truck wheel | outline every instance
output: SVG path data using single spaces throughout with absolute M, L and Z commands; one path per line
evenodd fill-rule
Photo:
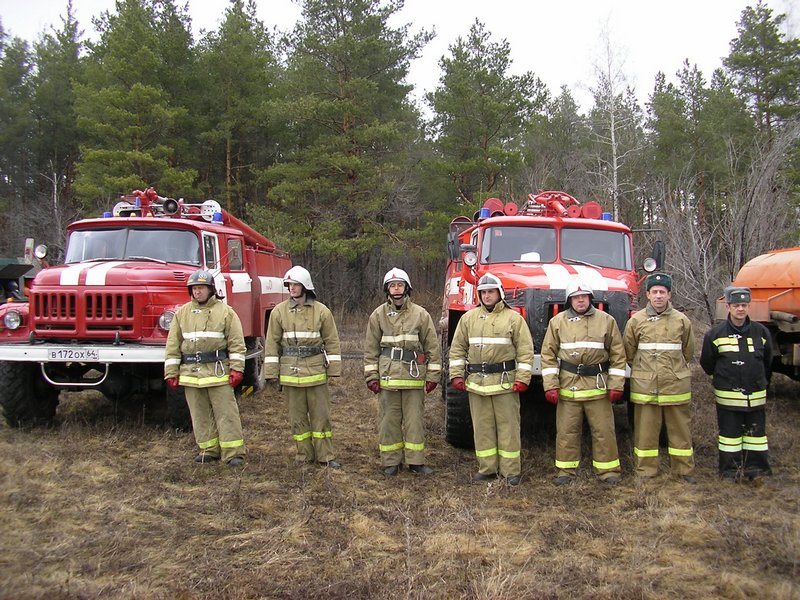
M 442 383 L 443 397 L 445 404 L 445 438 L 448 443 L 459 448 L 474 449 L 473 426 L 469 406 L 468 393 L 456 390 L 450 385 L 449 368 L 449 346 L 443 354 L 443 379 Z
M 0 362 L 0 404 L 8 424 L 15 427 L 27 424 L 38 425 L 44 425 L 52 423 L 58 403 L 59 391 L 48 384 L 41 377 L 38 364 L 34 364 L 18 362 Z
M 246 338 L 247 355 L 258 353 L 254 356 L 246 360 L 242 386 L 252 386 L 256 392 L 263 390 L 265 386 L 264 371 L 264 337 L 256 337 L 254 338 Z
M 192 427 L 190 414 L 186 400 L 184 387 L 179 387 L 173 390 L 166 385 L 167 409 L 167 417 L 170 427 L 184 431 L 189 431 Z

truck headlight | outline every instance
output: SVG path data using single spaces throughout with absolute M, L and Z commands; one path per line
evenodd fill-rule
M 477 253 L 473 251 L 468 251 L 463 254 L 463 261 L 467 266 L 472 267 L 477 264 Z
M 160 316 L 158 320 L 158 324 L 161 329 L 165 331 L 169 331 L 172 321 L 175 315 L 174 311 L 170 310 L 165 310 Z
M 4 316 L 3 320 L 6 328 L 10 330 L 15 330 L 19 328 L 22 323 L 22 319 L 19 313 L 15 310 L 9 310 Z

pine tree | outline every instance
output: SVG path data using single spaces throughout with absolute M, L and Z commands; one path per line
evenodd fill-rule
M 522 139 L 525 128 L 534 114 L 544 108 L 548 96 L 544 84 L 531 72 L 516 76 L 507 74 L 511 66 L 510 47 L 507 41 L 493 42 L 484 24 L 476 20 L 465 39 L 460 37 L 449 49 L 451 55 L 441 58 L 442 73 L 438 88 L 427 95 L 427 99 L 434 112 L 432 123 L 440 173 L 450 179 L 454 191 L 462 204 L 473 205 L 475 200 L 498 194 L 509 187 L 508 182 L 516 176 L 522 164 Z
M 185 165 L 190 161 L 177 150 L 187 147 L 178 134 L 185 124 L 188 111 L 175 96 L 174 83 L 181 76 L 164 67 L 175 62 L 164 54 L 173 45 L 162 42 L 161 33 L 166 29 L 181 32 L 188 28 L 187 18 L 176 20 L 176 12 L 162 9 L 171 0 L 116 0 L 117 13 L 104 13 L 96 22 L 100 32 L 100 41 L 91 45 L 86 70 L 86 83 L 76 86 L 76 109 L 80 131 L 84 139 L 75 187 L 84 203 L 103 199 L 105 205 L 111 199 L 132 189 L 153 185 L 164 195 L 183 195 L 192 192 L 197 171 Z M 190 35 L 181 35 L 185 43 L 192 39 Z

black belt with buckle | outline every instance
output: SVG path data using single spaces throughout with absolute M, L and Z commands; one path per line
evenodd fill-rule
M 511 360 L 502 362 L 494 363 L 468 364 L 465 370 L 469 373 L 482 373 L 486 374 L 506 372 L 516 369 L 516 360 Z
M 577 364 L 571 363 L 562 359 L 560 362 L 560 368 L 569 372 L 582 376 L 595 376 L 601 373 L 608 371 L 609 366 L 609 362 L 606 362 L 598 364 Z
M 228 352 L 225 350 L 217 350 L 219 351 L 204 352 L 200 352 L 193 354 L 183 354 L 181 358 L 181 364 L 196 364 L 211 363 L 223 359 L 228 358 Z
M 282 346 L 281 353 L 284 356 L 309 357 L 321 354 L 325 351 L 322 346 Z
M 424 364 L 426 361 L 426 357 L 424 353 L 415 351 L 405 350 L 399 347 L 383 347 L 381 350 L 381 355 L 389 357 L 393 360 L 399 360 L 403 362 L 415 362 L 419 364 Z

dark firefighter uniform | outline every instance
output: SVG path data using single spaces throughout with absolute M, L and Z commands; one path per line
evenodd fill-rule
M 328 307 L 308 295 L 303 304 L 291 299 L 284 301 L 277 305 L 270 315 L 265 350 L 265 378 L 270 379 L 278 378 L 280 385 L 286 389 L 292 435 L 296 445 L 296 461 L 328 463 L 335 459 L 330 418 L 330 398 L 327 378 L 341 376 L 341 361 L 339 337 L 333 317 Z
M 769 331 L 760 323 L 752 321 L 747 316 L 742 327 L 737 327 L 729 318 L 719 323 L 705 334 L 699 363 L 706 373 L 713 376 L 719 432 L 718 441 L 720 476 L 734 480 L 741 474 L 751 477 L 771 474 L 768 456 L 768 447 L 765 423 L 766 389 L 769 381 L 772 359 L 771 339 Z M 727 303 L 742 302 L 750 303 L 750 291 L 746 288 L 730 288 L 725 290 Z
M 534 351 L 531 335 L 523 317 L 506 305 L 501 291 L 501 298 L 490 313 L 482 304 L 466 313 L 459 321 L 452 341 L 449 358 L 449 375 L 451 379 L 464 378 L 469 397 L 470 410 L 473 423 L 475 447 L 479 465 L 478 475 L 489 476 L 500 475 L 509 479 L 519 477 L 521 469 L 520 408 L 519 393 L 512 390 L 514 382 L 521 382 L 527 387 L 531 379 Z
M 673 308 L 671 303 L 659 314 L 649 302 L 647 307 L 635 313 L 627 323 L 623 337 L 627 360 L 631 367 L 630 385 L 631 389 L 630 399 L 634 406 L 634 460 L 636 475 L 650 478 L 657 474 L 659 463 L 659 438 L 663 419 L 667 427 L 668 451 L 673 475 L 690 477 L 694 466 L 691 430 L 691 372 L 688 364 L 694 354 L 694 340 L 691 322 L 684 314 Z M 671 278 L 663 274 L 651 274 L 648 278 L 666 277 L 671 289 Z
M 364 373 L 366 382 L 377 380 L 380 385 L 379 424 L 379 447 L 382 467 L 405 464 L 410 465 L 425 465 L 424 399 L 426 382 L 438 382 L 441 374 L 441 352 L 432 319 L 426 310 L 413 302 L 407 295 L 401 307 L 397 307 L 391 299 L 375 309 L 369 317 L 364 344 Z
M 589 423 L 592 436 L 593 467 L 601 479 L 619 477 L 620 467 L 613 413 L 608 391 L 624 389 L 625 363 L 625 352 L 620 332 L 613 317 L 591 306 L 583 315 L 578 314 L 570 308 L 551 319 L 543 341 L 541 354 L 543 385 L 545 390 L 558 388 L 556 458 L 555 462 L 559 476 L 574 476 L 579 465 L 584 412 Z
M 230 370 L 244 372 L 246 349 L 240 319 L 232 308 L 212 295 L 202 307 L 194 299 L 179 308 L 171 324 L 166 345 L 165 379 L 179 377 L 179 384 L 184 387 L 187 401 L 190 411 L 195 438 L 202 454 L 212 459 L 221 458 L 225 463 L 236 457 L 243 458 L 246 454 L 238 406 L 229 380 Z

